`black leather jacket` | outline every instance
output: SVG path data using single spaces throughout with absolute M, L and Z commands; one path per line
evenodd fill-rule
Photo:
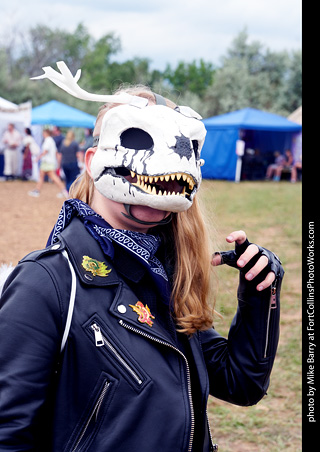
M 139 300 L 131 286 L 138 287 L 146 271 L 130 261 L 130 257 L 119 254 L 112 262 L 107 262 L 98 244 L 86 230 L 76 217 L 60 236 L 60 242 L 41 251 L 31 253 L 18 264 L 7 281 L 1 298 L 0 323 L 0 451 L 39 451 L 69 452 L 73 451 L 152 452 L 159 450 L 168 452 L 191 451 L 194 432 L 194 411 L 191 384 L 197 378 L 197 414 L 204 439 L 201 450 L 208 452 L 212 448 L 206 413 L 208 394 L 239 405 L 254 405 L 265 395 L 277 347 L 279 331 L 279 293 L 283 271 L 277 263 L 277 295 L 270 305 L 270 289 L 257 293 L 254 284 L 246 282 L 241 274 L 238 294 L 239 306 L 231 326 L 228 339 L 223 338 L 213 329 L 193 335 L 183 344 L 164 328 L 163 315 L 154 305 L 150 310 L 154 317 L 152 326 L 138 321 L 138 315 L 132 308 Z M 65 328 L 72 285 L 72 279 L 68 262 L 62 252 L 65 248 L 75 271 L 76 294 L 71 326 L 64 352 L 59 351 Z M 106 263 L 109 273 L 105 276 L 95 276 L 84 269 L 82 263 L 84 255 Z

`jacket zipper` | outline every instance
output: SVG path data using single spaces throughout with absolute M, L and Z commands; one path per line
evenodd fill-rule
M 143 382 L 143 381 L 135 371 L 129 365 L 122 357 L 114 347 L 109 341 L 102 333 L 100 327 L 96 323 L 92 323 L 91 327 L 94 332 L 95 338 L 95 343 L 97 347 L 100 347 L 106 345 L 119 362 L 129 373 L 140 386 Z
M 266 338 L 264 354 L 264 358 L 268 357 L 267 356 L 267 351 L 269 343 L 270 335 L 270 328 L 271 312 L 272 310 L 277 308 L 276 297 L 276 290 L 277 280 L 275 279 L 271 286 L 271 291 L 269 307 L 268 313 L 267 324 Z
M 188 396 L 191 414 L 191 423 L 190 438 L 189 443 L 188 452 L 192 452 L 192 447 L 194 432 L 194 413 L 192 400 L 191 385 L 191 379 L 189 365 L 186 357 L 180 350 L 169 343 L 161 340 L 142 331 L 131 326 L 127 324 L 121 320 L 119 320 L 120 325 L 140 335 L 160 344 L 168 347 L 172 349 L 181 355 L 185 361 L 187 372 Z
M 210 424 L 209 422 L 208 411 L 206 408 L 206 416 L 208 431 L 209 431 L 210 441 L 211 442 L 210 447 L 211 451 L 218 451 L 218 444 L 215 443 L 214 445 L 213 440 Z
M 87 430 L 94 416 L 95 418 L 95 422 L 97 421 L 98 415 L 102 404 L 108 389 L 110 382 L 106 381 L 101 392 L 97 401 L 85 425 L 82 430 L 80 435 L 75 445 L 72 450 L 72 452 L 75 452 L 84 437 Z

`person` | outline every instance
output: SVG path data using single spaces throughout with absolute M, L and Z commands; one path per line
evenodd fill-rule
M 92 147 L 93 143 L 93 129 L 86 128 L 85 131 L 85 136 L 80 145 L 80 150 L 85 153 L 85 152 L 88 148 Z
M 290 149 L 285 150 L 284 159 L 281 163 L 277 168 L 275 172 L 275 175 L 273 180 L 277 182 L 280 181 L 281 177 L 283 171 L 287 171 L 291 173 L 292 172 L 293 158 L 292 153 Z
M 39 174 L 38 162 L 37 158 L 40 153 L 40 147 L 36 142 L 33 136 L 30 128 L 25 128 L 25 137 L 23 138 L 24 152 L 24 157 L 23 172 L 26 166 L 28 167 L 27 172 L 26 178 L 36 181 L 38 180 Z
M 79 145 L 75 140 L 75 136 L 73 131 L 69 130 L 66 135 L 66 137 L 63 141 L 58 152 L 58 162 L 59 166 L 61 166 L 65 176 L 66 182 L 66 190 L 69 191 L 71 185 L 79 174 L 78 160 L 80 157 Z
M 27 145 L 28 146 L 24 146 L 22 151 L 23 155 L 22 174 L 22 180 L 24 180 L 26 181 L 30 179 L 32 174 L 32 163 L 31 152 L 29 146 Z
M 29 195 L 33 197 L 39 197 L 46 175 L 56 184 L 60 191 L 56 196 L 68 198 L 68 194 L 64 184 L 57 174 L 56 172 L 57 164 L 57 156 L 56 158 L 57 149 L 54 141 L 51 135 L 51 131 L 48 129 L 43 129 L 43 136 L 44 140 L 42 146 L 42 152 L 38 155 L 37 160 L 40 161 L 40 168 L 39 179 L 34 190 L 28 192 Z
M 269 165 L 267 168 L 266 177 L 267 180 L 272 180 L 275 175 L 276 171 L 278 170 L 279 166 L 283 165 L 285 158 L 279 151 L 275 151 L 274 154 L 274 163 Z
M 83 140 L 81 141 L 80 146 L 80 151 L 78 159 L 79 168 L 81 173 L 85 170 L 84 163 L 84 157 L 85 153 L 88 148 L 92 147 L 93 143 L 93 129 L 86 128 L 85 131 L 85 136 Z
M 291 182 L 294 183 L 297 181 L 298 174 L 298 170 L 302 171 L 302 153 L 294 162 L 292 167 L 291 174 Z
M 5 146 L 4 155 L 4 169 L 3 173 L 7 180 L 12 180 L 17 177 L 19 168 L 19 156 L 18 151 L 21 144 L 22 138 L 20 133 L 15 127 L 14 123 L 9 123 L 6 130 L 3 135 L 2 141 Z
M 56 145 L 57 150 L 59 151 L 61 145 L 65 137 L 64 136 L 61 131 L 60 127 L 57 126 L 53 126 L 52 131 L 52 136 L 54 141 Z
M 156 451 L 201 451 L 218 450 L 212 442 L 206 411 L 208 393 L 232 403 L 245 406 L 257 403 L 266 393 L 279 337 L 280 290 L 283 270 L 279 260 L 273 253 L 248 241 L 245 232 L 238 230 L 228 235 L 227 242 L 235 245 L 235 250 L 211 254 L 208 235 L 197 197 L 201 176 L 201 150 L 205 135 L 204 125 L 192 110 L 178 106 L 143 86 L 116 93 L 100 110 L 94 131 L 95 143 L 85 154 L 86 170 L 74 183 L 50 235 L 46 249 L 32 253 L 22 260 L 7 279 L 2 295 L 0 314 L 1 369 L 0 450 L 10 447 L 16 450 L 145 452 Z M 213 327 L 213 308 L 209 295 L 211 269 L 222 264 L 231 265 L 240 271 L 239 306 L 226 340 Z

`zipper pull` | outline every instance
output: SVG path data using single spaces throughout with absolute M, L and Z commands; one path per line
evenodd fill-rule
M 271 309 L 275 309 L 277 308 L 276 297 L 276 280 L 272 283 L 271 288 L 271 298 L 270 307 Z
M 99 347 L 104 345 L 104 342 L 102 334 L 100 328 L 97 324 L 93 324 L 92 327 L 93 331 L 94 329 L 95 340 L 95 344 L 98 348 Z

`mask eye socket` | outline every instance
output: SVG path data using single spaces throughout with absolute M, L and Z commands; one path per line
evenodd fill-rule
M 199 147 L 199 144 L 197 140 L 192 140 L 192 144 L 195 155 L 195 156 L 198 160 L 199 157 L 199 153 L 198 151 Z
M 122 133 L 120 137 L 120 142 L 122 146 L 126 148 L 138 150 L 142 150 L 151 149 L 154 144 L 152 137 L 148 133 L 141 129 L 137 128 L 129 128 Z

